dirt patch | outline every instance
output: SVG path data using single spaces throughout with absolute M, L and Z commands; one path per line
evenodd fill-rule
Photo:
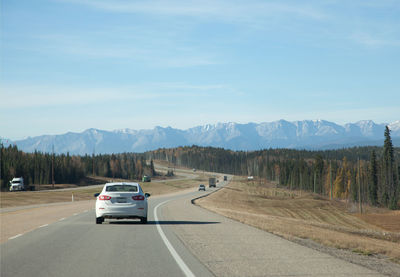
M 400 235 L 399 231 L 400 213 L 387 210 L 382 210 L 378 213 L 367 214 L 360 216 L 349 211 L 349 204 L 341 201 L 330 201 L 321 197 L 315 197 L 313 194 L 276 188 L 274 184 L 267 184 L 261 185 L 247 182 L 242 179 L 236 178 L 227 188 L 213 194 L 208 197 L 197 200 L 196 203 L 203 207 L 228 217 L 287 238 L 308 239 L 326 246 L 342 249 L 347 249 L 367 256 L 383 254 L 399 264 L 400 258 Z

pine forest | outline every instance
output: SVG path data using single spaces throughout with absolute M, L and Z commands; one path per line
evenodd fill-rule
M 26 153 L 18 150 L 16 146 L 1 147 L 1 190 L 8 190 L 8 181 L 15 177 L 23 177 L 26 184 L 48 184 L 52 183 L 53 174 L 56 183 L 79 183 L 85 176 L 97 176 L 135 180 L 140 180 L 145 175 L 156 175 L 152 160 L 159 160 L 166 161 L 175 166 L 181 166 L 214 172 L 246 176 L 252 176 L 269 181 L 274 182 L 280 186 L 294 190 L 303 190 L 327 196 L 333 199 L 345 199 L 356 202 L 360 201 L 374 205 L 395 209 L 399 208 L 400 186 L 399 178 L 400 172 L 400 149 L 393 147 L 390 135 L 390 131 L 386 126 L 384 146 L 380 147 L 358 147 L 335 150 L 319 151 L 296 150 L 290 149 L 269 149 L 248 152 L 227 150 L 220 148 L 192 146 L 156 150 L 143 153 L 131 153 L 77 156 L 68 154 L 34 153 Z

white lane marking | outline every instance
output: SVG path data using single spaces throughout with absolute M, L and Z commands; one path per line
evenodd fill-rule
M 23 235 L 24 234 L 19 234 L 17 235 L 9 238 L 9 240 L 11 240 L 17 238 Z
M 63 218 L 59 219 L 59 221 L 62 221 L 66 219 L 67 218 Z
M 45 224 L 40 226 L 37 228 L 41 228 L 46 227 L 50 224 Z
M 184 272 L 185 276 L 191 277 L 195 277 L 195 276 L 182 259 L 173 247 L 165 235 L 159 223 L 157 212 L 158 207 L 171 200 L 167 200 L 157 205 L 154 209 L 154 218 L 156 222 L 157 229 L 160 235 L 168 249 L 180 268 Z

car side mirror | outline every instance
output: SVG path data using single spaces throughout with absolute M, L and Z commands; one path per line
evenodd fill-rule
M 95 192 L 94 197 L 98 197 L 100 194 L 101 193 L 96 193 Z
M 145 193 L 145 197 L 148 198 L 152 195 L 148 193 Z

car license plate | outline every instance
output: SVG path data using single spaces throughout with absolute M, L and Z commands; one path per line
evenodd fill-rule
M 118 197 L 117 199 L 117 203 L 127 203 L 127 199 L 124 197 Z

